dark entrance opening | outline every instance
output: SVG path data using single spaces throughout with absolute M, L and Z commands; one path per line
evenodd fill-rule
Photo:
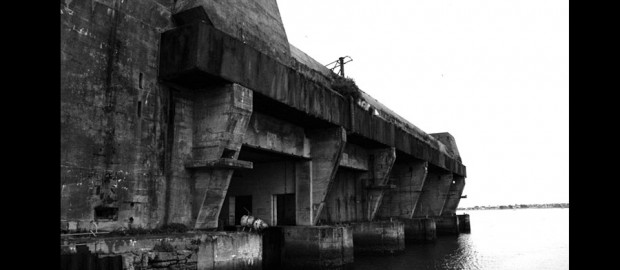
M 111 220 L 116 221 L 118 217 L 118 208 L 116 207 L 112 207 L 98 206 L 94 208 L 95 212 L 95 219 L 100 220 Z
M 277 215 L 276 217 L 277 225 L 295 225 L 295 194 L 277 194 L 276 197 L 276 207 Z
M 241 225 L 240 222 L 242 216 L 245 215 L 252 215 L 251 210 L 252 212 L 252 196 L 248 195 L 249 196 L 235 196 L 235 225 Z

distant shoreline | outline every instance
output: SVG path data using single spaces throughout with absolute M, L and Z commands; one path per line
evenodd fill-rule
M 552 203 L 548 204 L 519 204 L 511 205 L 489 206 L 478 206 L 461 208 L 457 208 L 457 210 L 493 210 L 516 209 L 531 209 L 554 208 L 569 208 L 569 203 Z

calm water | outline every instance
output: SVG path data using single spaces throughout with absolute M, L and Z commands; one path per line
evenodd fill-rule
M 374 269 L 450 269 L 535 270 L 539 269 L 562 270 L 569 268 L 569 224 L 569 209 L 518 209 L 516 210 L 488 210 L 464 211 L 458 214 L 466 213 L 470 215 L 471 233 L 457 236 L 439 236 L 435 243 L 412 245 L 407 245 L 405 253 L 399 255 L 382 257 L 375 256 L 355 257 L 355 270 Z

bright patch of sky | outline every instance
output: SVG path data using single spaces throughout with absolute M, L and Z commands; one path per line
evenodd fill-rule
M 345 75 L 354 79 L 359 87 L 398 114 L 427 133 L 448 132 L 454 136 L 468 173 L 464 194 L 469 198 L 461 200 L 460 206 L 568 202 L 568 96 L 569 55 L 568 34 L 568 1 L 552 0 L 541 1 L 527 0 L 445 0 L 411 1 L 325 0 L 303 1 L 277 1 L 289 42 L 324 65 L 344 56 L 351 56 L 353 61 L 345 65 Z

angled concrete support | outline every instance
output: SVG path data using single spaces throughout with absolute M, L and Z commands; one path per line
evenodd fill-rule
M 413 217 L 417 218 L 420 217 L 436 217 L 441 216 L 453 178 L 453 174 L 448 172 L 437 172 L 429 171 L 419 200 L 416 206 Z
M 461 176 L 454 175 L 453 179 L 450 185 L 449 191 L 440 217 L 436 217 L 437 227 L 437 233 L 442 235 L 451 234 L 456 234 L 460 233 L 460 226 L 459 222 L 460 220 L 456 214 L 456 209 L 460 201 L 461 197 L 465 184 L 465 178 Z
M 391 173 L 391 181 L 396 187 L 385 192 L 377 218 L 384 219 L 395 217 L 406 219 L 412 218 L 415 209 L 424 185 L 427 173 L 428 162 L 424 161 L 412 161 L 408 162 L 396 162 Z
M 210 229 L 217 228 L 218 218 L 230 181 L 234 169 L 245 169 L 252 168 L 252 163 L 237 160 L 245 131 L 252 113 L 252 91 L 237 84 L 226 84 L 212 87 L 208 89 L 195 91 L 192 130 L 193 136 L 191 154 L 185 163 L 186 168 L 192 171 L 193 189 L 192 216 L 195 220 L 194 229 Z
M 447 199 L 442 212 L 442 216 L 451 216 L 456 215 L 456 210 L 460 201 L 464 189 L 465 183 L 465 178 L 462 176 L 454 175 L 453 181 L 450 187 Z
M 387 189 L 390 188 L 387 184 L 391 170 L 396 159 L 395 147 L 391 147 L 391 148 L 376 150 L 371 154 L 373 156 L 371 164 L 372 170 L 371 172 L 372 178 L 369 188 L 368 195 L 368 220 L 371 221 L 375 218 L 381 204 L 383 196 Z
M 233 170 L 233 169 L 219 170 L 201 170 L 194 172 L 194 179 L 195 179 L 193 195 L 192 213 L 195 221 L 194 226 L 195 229 L 213 229 L 218 227 L 218 217 L 229 185 Z
M 324 206 L 326 196 L 330 189 L 337 171 L 346 142 L 346 131 L 341 127 L 335 127 L 326 129 L 314 130 L 309 130 L 306 134 L 310 141 L 310 155 L 312 159 L 311 166 L 311 195 L 312 213 L 311 224 L 315 225 Z

